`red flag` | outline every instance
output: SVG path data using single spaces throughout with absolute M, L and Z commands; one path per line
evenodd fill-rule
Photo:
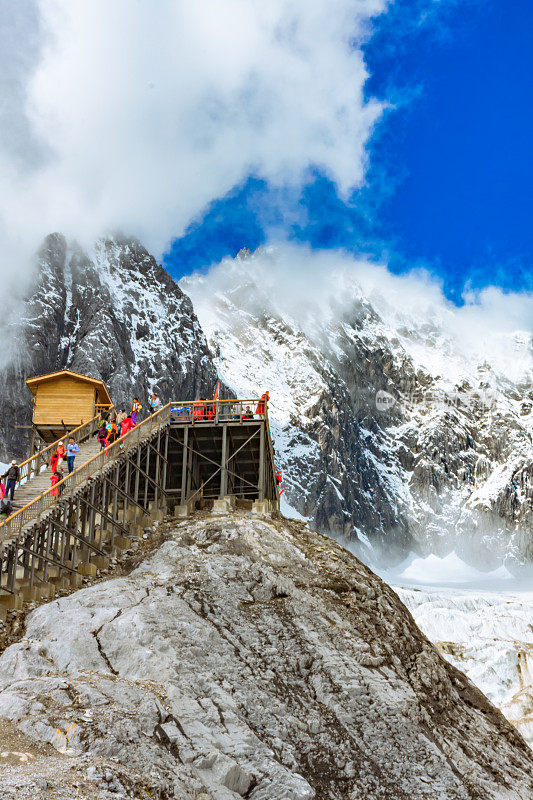
M 216 403 L 218 399 L 219 395 L 220 386 L 220 382 L 218 382 L 216 388 L 214 396 L 214 403 Z

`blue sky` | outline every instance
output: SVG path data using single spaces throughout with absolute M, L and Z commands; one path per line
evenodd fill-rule
M 368 148 L 369 166 L 365 185 L 349 198 L 340 199 L 334 184 L 318 171 L 310 172 L 303 190 L 275 187 L 252 175 L 222 198 L 214 201 L 165 255 L 165 265 L 176 278 L 210 264 L 245 247 L 253 249 L 268 240 L 302 241 L 316 248 L 337 248 L 386 258 L 393 272 L 423 265 L 442 280 L 446 295 L 458 303 L 465 285 L 477 288 L 495 284 L 507 290 L 533 289 L 533 239 L 532 212 L 533 160 L 531 156 L 533 83 L 533 8 L 526 0 L 472 0 L 461 3 L 398 0 L 377 22 L 374 33 L 364 50 L 370 74 L 366 94 L 389 100 L 395 106 L 378 126 Z

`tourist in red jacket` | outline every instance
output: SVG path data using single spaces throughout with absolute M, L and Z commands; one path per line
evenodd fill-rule
M 262 395 L 256 408 L 256 414 L 261 416 L 265 414 L 266 406 L 269 400 L 269 392 L 267 391 Z
M 193 416 L 194 422 L 199 422 L 203 419 L 205 411 L 205 402 L 201 400 L 194 403 L 193 410 Z
M 126 417 L 122 422 L 122 436 L 123 436 L 136 426 L 131 417 Z

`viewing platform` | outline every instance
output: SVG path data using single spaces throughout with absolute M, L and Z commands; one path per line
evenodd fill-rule
M 21 589 L 32 598 L 43 584 L 52 594 L 54 584 L 74 579 L 79 574 L 94 574 L 98 564 L 105 564 L 113 552 L 128 545 L 131 536 L 138 536 L 142 525 L 169 514 L 183 517 L 197 509 L 218 506 L 279 510 L 279 498 L 266 400 L 261 399 L 175 402 L 169 403 L 114 442 L 99 451 L 95 436 L 101 424 L 101 412 L 68 433 L 81 446 L 76 469 L 53 487 L 49 486 L 51 453 L 57 442 L 34 454 L 21 465 L 21 483 L 15 494 L 15 502 L 22 501 L 24 505 L 0 524 L 0 609 L 3 595 L 16 597 Z

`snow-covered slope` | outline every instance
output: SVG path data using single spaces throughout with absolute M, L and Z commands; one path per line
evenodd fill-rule
M 267 388 L 271 394 L 271 417 L 278 457 L 284 471 L 287 500 L 325 532 L 365 542 L 389 557 L 415 550 L 443 555 L 454 549 L 464 558 L 492 568 L 505 560 L 511 567 L 533 558 L 532 344 L 528 331 L 486 327 L 491 314 L 457 309 L 443 301 L 439 290 L 419 278 L 400 279 L 377 267 L 374 272 L 315 262 L 310 253 L 302 266 L 293 250 L 279 252 L 269 249 L 227 260 L 207 273 L 182 280 L 180 285 L 191 297 L 221 376 L 238 394 L 254 396 Z

